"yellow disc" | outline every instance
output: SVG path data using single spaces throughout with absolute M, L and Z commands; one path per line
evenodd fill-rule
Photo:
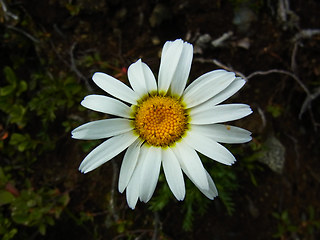
M 149 144 L 153 146 L 159 146 L 163 147 L 171 145 L 181 138 L 187 128 L 187 115 L 185 110 L 181 103 L 176 99 L 172 97 L 164 96 L 152 96 L 147 98 L 139 104 L 135 112 L 134 123 L 135 129 L 141 138 Z

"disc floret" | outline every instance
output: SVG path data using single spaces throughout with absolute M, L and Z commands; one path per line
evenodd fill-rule
M 135 112 L 134 123 L 136 132 L 139 134 L 140 138 L 150 145 L 158 147 L 163 147 L 170 146 L 181 138 L 187 128 L 187 116 L 186 111 L 183 106 L 179 100 L 173 97 L 169 96 L 151 96 L 142 101 L 138 106 Z

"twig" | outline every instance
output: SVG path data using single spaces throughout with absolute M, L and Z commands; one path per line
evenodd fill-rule
M 110 209 L 113 217 L 116 222 L 119 220 L 119 216 L 116 210 L 115 204 L 115 194 L 116 184 L 118 176 L 118 166 L 116 162 L 114 161 L 112 161 L 113 173 L 112 178 L 111 195 L 110 202 L 109 200 L 110 205 Z
M 230 71 L 236 73 L 236 75 L 237 75 L 241 77 L 246 80 L 248 78 L 245 75 L 238 71 L 237 71 L 230 67 L 228 67 L 217 60 L 215 59 L 209 59 L 199 58 L 195 58 L 194 61 L 202 63 L 212 63 L 228 71 Z
M 277 69 L 273 69 L 265 71 L 257 71 L 250 74 L 246 77 L 245 75 L 240 72 L 234 70 L 234 69 L 223 64 L 217 60 L 216 59 L 212 59 L 196 58 L 195 61 L 202 63 L 212 63 L 226 70 L 234 72 L 239 76 L 246 80 L 248 80 L 253 77 L 259 75 L 266 75 L 274 73 L 283 74 L 287 75 L 294 79 L 307 95 L 305 100 L 302 106 L 299 115 L 300 120 L 302 116 L 306 110 L 306 109 L 310 107 L 312 101 L 318 97 L 320 96 L 320 89 L 318 89 L 315 93 L 311 94 L 309 90 L 297 76 L 297 75 L 291 72 L 285 70 Z M 296 65 L 295 58 L 298 46 L 298 44 L 296 41 L 291 58 L 291 66 L 293 71 L 296 71 Z M 317 31 L 312 31 L 312 34 L 309 32 L 305 32 L 300 37 L 305 36 L 306 33 L 309 36 L 317 33 Z M 316 125 L 317 127 L 317 122 L 313 122 L 315 127 Z
M 315 35 L 316 35 L 320 34 L 320 29 L 305 29 L 301 30 L 297 33 L 295 35 L 292 40 L 294 43 L 294 44 L 291 57 L 291 69 L 293 73 L 297 74 L 296 56 L 297 54 L 298 48 L 300 44 L 302 39 L 307 39 L 311 38 Z
M 307 95 L 307 96 L 303 103 L 299 114 L 299 116 L 300 120 L 302 116 L 307 109 L 308 108 L 310 108 L 311 104 L 312 101 L 316 99 L 316 98 L 320 96 L 320 88 L 318 88 L 315 90 L 317 91 L 312 94 Z M 320 124 L 318 124 L 316 123 L 313 118 L 313 115 L 311 115 L 313 122 L 315 126 Z
M 262 128 L 263 130 L 266 126 L 266 118 L 264 113 L 260 107 L 257 108 L 259 114 L 261 118 L 262 124 Z
M 297 74 L 297 71 L 296 56 L 298 48 L 299 43 L 300 44 L 297 40 L 294 44 L 291 56 L 291 69 L 294 74 Z
M 231 71 L 235 73 L 239 76 L 246 80 L 247 80 L 247 79 L 244 74 L 243 74 L 240 72 L 235 70 L 231 67 L 228 67 L 217 60 L 215 59 L 213 59 L 213 63 L 218 66 L 226 70 Z
M 53 42 L 51 41 L 50 40 L 50 44 L 53 50 L 58 57 L 65 65 L 69 67 L 71 71 L 72 71 L 78 76 L 80 80 L 84 81 L 85 84 L 87 89 L 90 91 L 92 91 L 92 87 L 90 85 L 87 79 L 78 69 L 75 62 L 74 55 L 74 50 L 77 44 L 76 42 L 73 43 L 70 48 L 69 53 L 70 59 L 70 63 L 64 58 L 62 57 L 56 49 L 56 48 Z
M 283 22 L 287 22 L 287 14 L 291 11 L 290 9 L 288 0 L 279 0 L 278 5 L 278 18 Z
M 247 79 L 249 79 L 255 76 L 260 75 L 266 75 L 274 73 L 278 73 L 287 75 L 293 78 L 300 86 L 306 93 L 308 95 L 310 95 L 310 93 L 308 89 L 296 75 L 288 71 L 284 70 L 274 69 L 270 69 L 272 70 L 262 71 L 258 71 L 251 73 L 248 77 L 247 75 Z
M 277 10 L 278 18 L 284 25 L 283 24 L 284 29 L 287 29 L 287 27 L 293 28 L 293 27 L 297 28 L 298 26 L 298 22 L 299 18 L 290 8 L 289 0 L 279 0 L 278 3 L 278 8 Z
M 218 66 L 226 70 L 234 72 L 239 76 L 247 80 L 248 80 L 253 77 L 259 75 L 266 75 L 274 73 L 278 73 L 288 75 L 294 79 L 306 93 L 308 95 L 310 95 L 310 91 L 308 89 L 296 75 L 288 71 L 284 70 L 277 69 L 273 69 L 265 71 L 257 71 L 252 73 L 246 77 L 245 75 L 238 71 L 237 71 L 230 67 L 228 67 L 217 60 L 215 59 L 209 60 L 211 59 L 196 58 L 195 61 L 203 63 L 213 63 Z
M 294 73 L 297 74 L 296 56 L 299 45 L 302 40 L 303 39 L 307 39 L 311 38 L 315 35 L 316 35 L 320 34 L 320 29 L 305 29 L 301 30 L 296 34 L 292 40 L 294 43 L 294 45 L 291 57 L 291 68 Z M 300 110 L 299 117 L 300 119 L 307 109 L 312 109 L 311 108 L 311 102 L 315 99 L 320 95 L 320 89 L 317 89 L 315 93 L 311 94 L 307 93 L 306 99 L 304 101 Z M 316 123 L 314 119 L 312 111 L 310 110 L 310 115 L 316 132 L 318 124 Z
M 154 229 L 152 237 L 152 240 L 157 240 L 158 238 L 158 231 L 160 223 L 159 215 L 158 212 L 154 212 Z
M 303 29 L 297 33 L 293 38 L 294 43 L 295 42 L 302 39 L 309 39 L 313 37 L 315 35 L 316 35 L 320 34 L 320 29 Z
M 18 20 L 19 18 L 18 16 L 9 11 L 8 10 L 6 5 L 4 1 L 2 0 L 0 0 L 0 4 L 2 7 L 3 13 L 4 11 L 4 16 L 6 20 L 9 20 L 10 17 L 15 20 Z
M 87 79 L 78 69 L 75 62 L 74 57 L 74 50 L 77 44 L 77 42 L 74 42 L 71 47 L 69 52 L 70 60 L 70 69 L 74 72 L 75 72 L 78 77 L 82 80 L 84 81 L 86 86 L 89 91 L 92 91 L 92 89 Z
M 7 28 L 15 31 L 20 33 L 28 38 L 35 43 L 39 43 L 40 41 L 36 38 L 34 37 L 30 34 L 23 30 L 19 28 L 13 27 L 15 26 L 6 25 Z
M 216 39 L 212 41 L 211 40 L 211 45 L 214 47 L 218 47 L 222 45 L 224 41 L 231 37 L 234 34 L 232 33 L 234 32 L 230 31 L 223 34 L 223 35 Z

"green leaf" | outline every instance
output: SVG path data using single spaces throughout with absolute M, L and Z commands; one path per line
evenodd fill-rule
M 22 212 L 18 210 L 20 212 L 14 211 L 12 211 L 12 220 L 17 223 L 20 224 L 28 225 L 29 223 L 29 216 L 26 212 Z
M 10 85 L 3 87 L 0 89 L 0 96 L 7 96 L 11 94 L 13 91 L 14 93 L 15 87 L 16 86 Z
M 7 81 L 9 83 L 15 87 L 16 87 L 17 79 L 16 75 L 15 74 L 11 68 L 7 66 L 5 67 L 4 67 L 3 71 Z
M 26 107 L 25 107 L 21 105 L 16 104 L 12 106 L 11 107 L 9 111 L 10 119 L 11 124 L 12 123 L 16 123 L 22 126 L 23 128 L 26 124 L 26 120 L 25 122 L 24 118 L 27 111 Z
M 17 145 L 24 141 L 26 139 L 24 135 L 17 133 L 13 133 L 11 136 L 10 141 L 10 145 Z
M 274 118 L 278 118 L 283 112 L 283 108 L 281 106 L 277 105 L 268 105 L 267 107 L 267 111 L 272 114 L 272 115 Z
M 8 181 L 8 177 L 6 176 L 2 167 L 0 167 L 0 181 L 1 185 L 6 182 Z
M 8 204 L 14 201 L 15 199 L 15 197 L 9 192 L 5 190 L 0 190 L 0 206 L 6 204 Z
M 9 144 L 17 147 L 18 151 L 22 152 L 28 149 L 32 149 L 32 150 L 36 148 L 37 144 L 37 142 L 31 138 L 29 134 L 25 134 L 13 133 L 11 136 Z
M 44 224 L 39 225 L 39 228 L 38 228 L 41 235 L 45 235 L 46 231 L 46 225 Z
M 16 93 L 18 96 L 23 92 L 27 90 L 28 86 L 26 81 L 21 80 L 19 83 L 19 86 L 17 90 L 17 93 Z

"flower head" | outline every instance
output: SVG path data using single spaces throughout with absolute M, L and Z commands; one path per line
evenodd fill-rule
M 157 82 L 150 68 L 140 60 L 130 65 L 128 69 L 128 77 L 131 88 L 107 74 L 98 72 L 93 75 L 93 81 L 102 89 L 116 98 L 100 95 L 89 95 L 80 103 L 85 107 L 92 110 L 116 116 L 115 118 L 93 121 L 80 126 L 72 131 L 72 137 L 78 139 L 107 139 L 87 155 L 80 165 L 79 170 L 84 173 L 90 172 L 111 159 L 126 149 L 120 172 L 118 188 L 120 192 L 126 191 L 127 202 L 131 208 L 135 208 L 138 199 L 145 202 L 149 201 L 154 193 L 162 164 L 165 177 L 172 192 L 178 200 L 183 200 L 185 196 L 185 186 L 183 172 L 198 187 L 203 194 L 212 199 L 218 195 L 214 182 L 202 164 L 197 152 L 226 165 L 231 165 L 236 161 L 234 157 L 221 143 L 243 143 L 251 140 L 251 132 L 234 126 L 225 125 L 221 123 L 242 118 L 253 112 L 247 104 L 219 104 L 235 93 L 245 84 L 244 80 L 233 73 L 222 70 L 211 71 L 199 77 L 186 87 L 193 55 L 193 46 L 179 39 L 172 42 L 166 42 L 162 51 L 160 66 Z

